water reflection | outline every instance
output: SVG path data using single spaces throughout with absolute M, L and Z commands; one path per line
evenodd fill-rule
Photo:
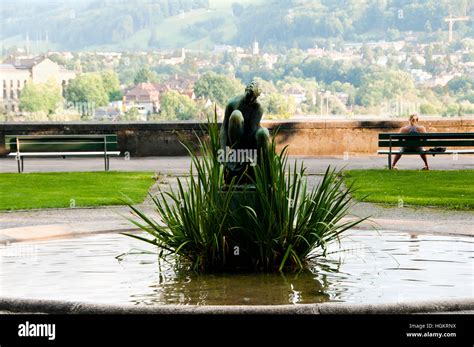
M 156 255 L 131 252 L 120 261 L 114 258 L 120 254 L 135 249 L 154 250 L 136 240 L 117 234 L 94 235 L 85 237 L 6 245 L 0 246 L 0 295 L 8 296 L 118 303 L 132 302 L 138 305 L 177 304 L 218 305 L 222 304 L 249 305 L 313 303 L 329 301 L 356 302 L 388 302 L 446 297 L 473 297 L 474 271 L 473 267 L 474 245 L 472 238 L 428 235 L 414 235 L 392 232 L 355 231 L 351 236 L 341 241 L 341 250 L 336 243 L 329 249 L 327 258 L 314 260 L 305 272 L 286 274 L 252 274 L 248 273 L 201 275 L 176 270 L 171 263 L 158 262 Z
M 311 271 L 306 270 L 295 274 L 281 274 L 225 273 L 210 275 L 181 275 L 163 281 L 163 277 L 155 283 L 149 286 L 151 290 L 142 294 L 133 295 L 132 302 L 147 304 L 160 304 L 164 303 L 175 304 L 214 305 L 264 305 L 290 303 L 311 303 L 328 301 L 329 297 L 324 286 Z

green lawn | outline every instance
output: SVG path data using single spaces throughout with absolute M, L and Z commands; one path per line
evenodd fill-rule
M 356 199 L 361 199 L 364 195 L 369 194 L 365 201 L 372 202 L 394 204 L 398 204 L 401 202 L 406 205 L 438 206 L 453 209 L 463 209 L 467 210 L 474 209 L 474 170 L 446 171 L 412 171 L 366 170 L 349 170 L 344 173 L 346 183 L 350 183 L 354 182 L 355 186 L 359 189 L 354 195 Z
M 152 172 L 56 172 L 54 173 L 32 173 L 22 174 L 4 173 L 0 174 L 0 210 L 43 208 L 77 207 L 92 206 L 119 205 L 123 204 L 120 200 L 124 194 L 136 202 L 142 202 L 154 181 Z

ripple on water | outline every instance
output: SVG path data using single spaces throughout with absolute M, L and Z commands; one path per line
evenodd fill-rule
M 197 304 L 201 305 L 232 304 L 256 305 L 261 304 L 312 303 L 329 301 L 346 302 L 388 302 L 446 297 L 473 297 L 474 270 L 472 264 L 474 245 L 472 238 L 456 236 L 418 235 L 395 232 L 383 232 L 355 231 L 341 241 L 341 248 L 336 244 L 329 248 L 330 257 L 313 262 L 309 270 L 294 274 L 253 274 L 247 273 L 198 275 L 182 271 L 178 273 L 168 264 L 162 262 L 158 267 L 157 255 L 137 254 L 137 250 L 154 250 L 137 240 L 118 234 L 103 234 L 75 238 L 12 244 L 0 246 L 0 295 L 7 296 L 117 303 L 132 303 L 144 305 L 169 304 Z M 121 262 L 115 256 L 130 252 Z

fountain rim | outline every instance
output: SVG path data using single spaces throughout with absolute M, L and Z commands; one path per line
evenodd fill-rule
M 464 298 L 442 298 L 434 300 L 420 300 L 403 302 L 381 303 L 345 303 L 333 302 L 313 304 L 273 305 L 224 305 L 218 306 L 186 305 L 172 305 L 140 306 L 129 304 L 110 304 L 75 301 L 5 297 L 0 297 L 0 313 L 23 314 L 31 313 L 42 314 L 144 314 L 171 315 L 221 315 L 225 314 L 244 315 L 315 315 L 338 314 L 405 314 L 428 313 L 444 313 L 449 312 L 454 313 L 462 311 L 474 311 L 474 297 Z

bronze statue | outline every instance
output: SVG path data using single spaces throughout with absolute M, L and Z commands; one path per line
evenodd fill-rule
M 225 152 L 227 160 L 225 160 L 226 174 L 226 183 L 229 183 L 232 177 L 237 177 L 238 182 L 243 183 L 247 183 L 244 175 L 245 171 L 251 175 L 251 170 L 247 170 L 249 165 L 255 165 L 262 159 L 257 157 L 266 152 L 269 144 L 269 130 L 259 125 L 263 115 L 263 109 L 257 99 L 261 93 L 258 85 L 254 80 L 245 87 L 245 93 L 230 100 L 226 106 L 224 120 L 220 132 L 220 138 L 221 150 Z

